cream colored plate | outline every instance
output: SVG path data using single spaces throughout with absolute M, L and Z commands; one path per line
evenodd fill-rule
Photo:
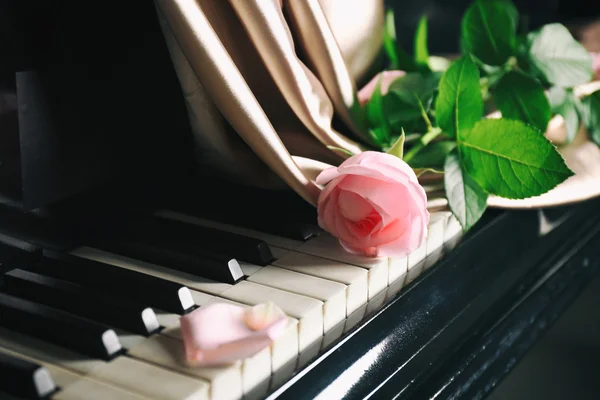
M 594 143 L 588 140 L 587 134 L 583 129 L 572 144 L 558 149 L 569 167 L 576 174 L 554 189 L 540 196 L 518 200 L 513 200 L 490 196 L 487 203 L 490 207 L 523 209 L 530 208 L 550 207 L 583 201 L 600 195 L 600 148 Z
M 549 123 L 546 137 L 558 146 L 560 152 L 564 158 L 566 163 L 575 175 L 545 194 L 527 199 L 513 200 L 490 196 L 488 203 L 489 207 L 522 209 L 558 206 L 583 201 L 600 195 L 600 149 L 595 143 L 591 142 L 583 125 L 573 143 L 566 145 L 560 145 L 565 142 L 566 132 L 564 121 L 561 116 L 555 116 Z M 600 81 L 595 81 L 575 88 L 575 95 L 581 97 L 600 90 Z

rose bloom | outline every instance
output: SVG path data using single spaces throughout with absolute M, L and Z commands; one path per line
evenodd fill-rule
M 318 222 L 323 229 L 339 239 L 340 244 L 349 252 L 369 256 L 382 256 L 403 257 L 420 247 L 426 237 L 429 215 L 425 190 L 419 183 L 416 175 L 409 165 L 397 157 L 386 153 L 367 151 L 349 158 L 339 166 L 326 169 L 317 178 L 316 182 L 321 185 L 327 185 L 320 195 L 318 201 Z

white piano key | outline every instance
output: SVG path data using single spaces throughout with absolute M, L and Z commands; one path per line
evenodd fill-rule
M 450 212 L 436 212 L 431 214 L 428 229 L 428 234 L 426 242 L 427 244 L 427 259 L 424 266 L 425 270 L 437 262 L 440 258 L 443 250 L 445 229 L 449 218 L 451 214 Z
M 258 239 L 263 241 L 270 245 L 278 246 L 283 248 L 292 249 L 299 247 L 303 242 L 274 235 L 250 229 L 201 218 L 167 210 L 162 210 L 155 213 L 154 215 L 187 223 L 205 226 Z
M 390 300 L 393 297 L 400 292 L 406 283 L 407 275 L 408 274 L 405 274 L 399 279 L 394 282 L 389 286 L 388 287 L 386 291 L 386 301 Z
M 344 329 L 346 325 L 346 320 L 342 321 L 326 333 L 323 339 L 320 350 L 322 351 L 326 349 L 343 335 Z
M 132 348 L 145 341 L 147 338 L 143 336 L 134 334 L 127 332 L 121 330 L 115 329 L 115 333 L 116 333 L 121 343 L 123 348 L 127 350 L 128 349 Z
M 407 285 L 411 283 L 421 275 L 421 274 L 424 270 L 424 262 L 420 262 L 413 268 L 409 269 L 409 270 L 406 277 L 405 285 Z
M 391 285 L 398 280 L 406 276 L 408 269 L 408 257 L 389 257 L 389 269 L 388 286 Z
M 383 305 L 386 298 L 387 291 L 383 291 L 378 294 L 378 295 L 371 299 L 369 301 L 367 305 L 366 314 L 368 315 L 380 309 Z
M 437 251 L 443 247 L 445 240 L 446 229 L 448 225 L 449 221 L 452 217 L 452 212 L 436 212 L 431 215 L 430 220 L 428 231 L 427 246 L 427 254 L 429 255 Z
M 273 344 L 269 348 L 265 348 L 254 356 L 241 360 L 242 380 L 245 395 L 255 391 L 258 386 L 265 385 L 268 389 L 268 383 L 272 370 L 272 358 L 271 351 Z M 182 338 L 180 327 L 180 320 L 181 316 L 173 314 L 157 311 L 157 317 L 161 325 L 166 328 L 159 333 L 177 340 L 181 342 Z M 221 299 L 211 296 L 212 302 L 225 302 L 225 299 Z M 297 341 L 293 343 L 297 351 Z M 292 359 L 296 353 L 295 353 L 288 359 Z M 294 325 L 293 329 L 297 329 Z
M 311 344 L 321 338 L 323 334 L 323 316 L 322 312 L 323 302 L 304 296 L 299 295 L 274 288 L 246 281 L 242 281 L 220 294 L 221 296 L 242 303 L 250 305 L 255 305 L 271 301 L 277 305 L 289 316 L 298 319 L 299 352 L 301 352 Z
M 344 333 L 348 332 L 357 325 L 361 321 L 362 321 L 366 313 L 367 305 L 367 303 L 366 303 L 354 312 L 346 319 L 344 329 Z
M 155 310 L 156 314 L 158 320 L 160 325 L 164 328 L 159 334 L 165 335 L 171 337 L 175 339 L 181 340 L 180 321 L 181 315 L 164 312 L 159 310 Z
M 288 318 L 288 324 L 282 335 L 271 344 L 271 361 L 272 373 L 275 373 L 285 368 L 286 365 L 295 364 L 298 356 L 299 342 L 298 328 L 299 322 L 296 318 Z
M 325 233 L 306 242 L 295 250 L 299 252 L 316 256 L 363 268 L 368 271 L 368 293 L 369 299 L 373 298 L 387 287 L 389 271 L 389 263 L 387 257 L 365 257 L 349 253 L 343 249 L 336 238 L 331 235 Z
M 221 367 L 191 367 L 187 365 L 183 347 L 181 341 L 162 335 L 157 335 L 147 339 L 146 341 L 133 348 L 129 352 L 130 356 L 140 360 L 154 364 L 158 366 L 192 376 L 200 378 L 210 383 L 210 395 L 213 399 L 236 400 L 243 396 L 243 388 L 241 367 L 241 363 L 239 362 L 231 366 Z
M 118 357 L 108 362 L 90 359 L 86 356 L 80 355 L 43 342 L 35 343 L 23 335 L 18 335 L 10 340 L 4 337 L 0 338 L 0 352 L 7 345 L 11 346 L 11 352 L 46 366 L 58 385 L 63 388 L 78 381 L 84 376 L 147 398 L 158 398 L 167 400 L 192 399 L 207 399 L 210 386 L 206 381 L 179 374 L 133 359 L 123 356 Z
M 331 281 L 272 266 L 267 266 L 261 268 L 249 277 L 248 281 L 283 290 L 319 300 L 323 302 L 323 310 L 324 328 L 323 333 L 327 332 L 335 326 L 345 319 L 347 306 L 346 285 Z
M 423 263 L 427 255 L 427 241 L 425 240 L 419 248 L 407 255 L 408 273 L 410 274 L 412 270 L 417 269 L 422 271 Z
M 454 215 L 451 215 L 448 220 L 445 230 L 444 239 L 444 246 L 446 251 L 452 250 L 456 245 L 462 236 L 463 232 L 462 227 L 459 222 Z
M 242 385 L 244 394 L 246 397 L 250 394 L 254 397 L 264 397 L 268 391 L 271 372 L 271 352 L 269 346 L 256 354 L 242 361 L 241 369 L 242 375 Z
M 70 385 L 56 393 L 52 398 L 56 400 L 82 400 L 80 399 L 93 400 L 147 400 L 148 398 L 143 396 L 137 395 L 128 391 L 109 385 L 108 384 L 84 377 L 75 383 Z
M 347 316 L 353 313 L 368 301 L 368 271 L 362 268 L 306 254 L 290 251 L 286 251 L 284 255 L 277 259 L 272 264 L 278 267 L 304 274 L 313 276 L 335 282 L 341 283 L 347 286 L 346 292 Z
M 323 337 L 318 340 L 313 342 L 301 352 L 298 356 L 298 363 L 296 369 L 300 369 L 307 365 L 307 364 L 318 356 L 319 352 L 322 347 Z
M 232 286 L 232 285 L 201 278 L 196 276 L 157 265 L 92 248 L 86 247 L 79 247 L 71 252 L 71 254 L 81 257 L 117 266 L 175 282 L 193 289 L 209 294 L 218 295 Z
M 142 361 L 126 357 L 119 357 L 104 366 L 92 372 L 89 377 L 143 396 L 147 398 L 155 398 L 167 400 L 196 399 L 209 399 L 210 384 L 206 381 L 170 371 Z

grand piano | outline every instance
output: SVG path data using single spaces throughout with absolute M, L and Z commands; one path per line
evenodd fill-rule
M 42 23 L 34 35 L 12 20 L 15 42 L 4 41 L 2 49 L 11 61 L 2 70 L 2 143 L 0 233 L 0 398 L 13 399 L 342 399 L 483 398 L 490 394 L 597 274 L 600 263 L 600 199 L 543 210 L 488 210 L 481 222 L 465 235 L 447 211 L 434 212 L 427 242 L 407 259 L 363 259 L 340 251 L 334 240 L 316 226 L 316 211 L 293 193 L 252 188 L 201 174 L 187 157 L 185 112 L 151 6 L 123 6 L 118 19 L 110 6 L 98 6 L 96 19 L 75 18 L 84 11 L 73 4 L 60 10 L 38 5 L 38 12 L 57 12 L 58 27 Z M 247 305 L 275 300 L 291 318 L 287 332 L 271 346 L 253 357 L 224 368 L 191 368 L 184 365 L 178 316 L 216 301 Z M 1 6 L 26 20 L 32 17 L 17 5 Z M 93 141 L 91 145 L 77 139 L 79 134 Z M 159 133 L 169 131 L 169 144 Z M 19 52 L 24 48 L 44 51 Z M 129 23 L 135 15 L 138 25 Z

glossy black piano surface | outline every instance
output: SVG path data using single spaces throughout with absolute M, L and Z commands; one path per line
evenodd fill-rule
M 268 394 L 270 399 L 405 398 L 483 398 L 492 391 L 527 351 L 561 314 L 597 272 L 600 264 L 600 226 L 599 199 L 580 204 L 549 210 L 509 211 L 489 210 L 482 222 L 464 237 L 458 246 L 416 279 L 367 315 L 351 330 L 343 335 Z M 121 196 L 111 203 L 113 188 L 104 198 L 98 193 L 31 213 L 24 213 L 4 208 L 0 233 L 4 243 L 10 243 L 9 237 L 18 238 L 12 244 L 24 250 L 20 252 L 4 245 L 2 253 L 6 266 L 15 266 L 15 258 L 21 268 L 35 270 L 36 246 L 60 252 L 74 247 L 93 230 L 95 236 L 111 234 L 110 227 L 136 213 L 144 214 L 153 209 L 168 206 L 193 213 L 192 206 L 204 193 L 193 190 L 169 191 L 126 198 Z M 262 197 L 260 191 L 250 191 L 228 186 L 213 196 L 230 205 L 238 204 L 238 210 L 227 213 L 221 210 L 215 219 L 247 218 L 243 225 L 258 227 L 262 220 L 264 230 L 291 237 L 314 226 L 314 211 L 286 193 L 271 193 L 270 198 Z M 275 202 L 295 212 L 269 214 Z M 95 349 L 90 357 L 100 357 Z

